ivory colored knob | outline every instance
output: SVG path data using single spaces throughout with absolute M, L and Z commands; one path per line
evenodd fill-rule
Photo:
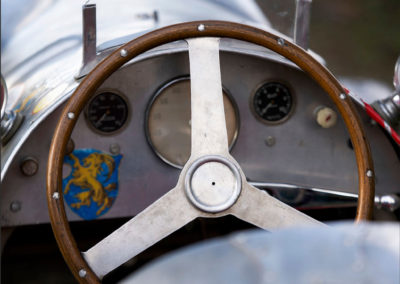
M 322 107 L 318 109 L 316 113 L 316 118 L 317 122 L 320 126 L 324 128 L 328 128 L 332 127 L 336 124 L 337 120 L 337 116 L 336 112 L 332 109 L 328 107 Z

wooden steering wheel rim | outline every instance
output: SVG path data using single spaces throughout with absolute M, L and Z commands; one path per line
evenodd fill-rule
M 62 182 L 62 170 L 64 155 L 67 143 L 81 111 L 99 86 L 114 72 L 134 57 L 157 46 L 178 40 L 196 37 L 226 37 L 249 42 L 268 48 L 292 61 L 317 82 L 328 94 L 337 107 L 345 122 L 353 145 L 358 168 L 359 192 L 356 221 L 371 219 L 374 200 L 374 170 L 370 150 L 361 123 L 350 98 L 341 85 L 329 71 L 304 50 L 296 45 L 268 32 L 252 27 L 235 23 L 216 21 L 200 21 L 174 25 L 159 29 L 144 35 L 127 43 L 115 51 L 102 61 L 84 78 L 71 97 L 65 107 L 56 128 L 49 153 L 47 173 L 47 197 L 51 224 L 56 239 L 64 258 L 77 280 L 83 283 L 93 283 L 100 282 L 99 278 L 94 274 L 83 258 L 71 233 L 65 211 L 63 199 Z

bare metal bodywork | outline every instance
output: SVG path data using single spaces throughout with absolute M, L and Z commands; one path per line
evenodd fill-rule
M 356 208 L 358 196 L 358 178 L 354 147 L 337 108 L 321 87 L 296 65 L 278 54 L 259 46 L 230 38 L 204 38 L 180 40 L 156 47 L 130 60 L 104 81 L 93 96 L 110 91 L 121 95 L 127 105 L 126 125 L 117 131 L 107 134 L 90 125 L 88 105 L 79 117 L 73 112 L 67 113 L 68 119 L 77 121 L 69 144 L 68 155 L 75 150 L 90 150 L 122 156 L 117 175 L 118 196 L 114 196 L 105 214 L 98 214 L 99 223 L 135 216 L 108 236 L 88 247 L 81 254 L 89 266 L 100 279 L 167 236 L 197 219 L 234 216 L 250 224 L 270 231 L 297 224 L 324 225 L 306 214 L 315 210 L 324 216 L 324 209 L 343 210 Z M 254 0 L 163 0 L 71 1 L 65 0 L 17 1 L 2 1 L 2 36 L 1 71 L 8 96 L 2 96 L 0 222 L 3 239 L 8 230 L 31 225 L 47 226 L 49 222 L 45 192 L 47 159 L 54 132 L 63 107 L 87 74 L 122 45 L 148 32 L 170 25 L 197 20 L 220 20 L 245 24 L 275 33 L 278 37 L 277 45 L 295 41 L 320 63 L 326 64 L 323 58 L 309 50 L 310 0 L 298 0 L 292 35 L 279 32 L 273 22 L 265 16 Z M 395 127 L 399 121 L 399 60 L 395 77 L 395 94 L 386 85 L 343 78 L 340 83 L 358 93 L 349 92 L 370 143 L 375 169 L 364 172 L 368 178 L 376 177 L 375 210 L 386 219 L 398 219 L 400 204 L 400 148 L 367 113 L 364 103 L 374 104 L 383 117 Z M 191 79 L 191 115 L 183 132 L 191 137 L 191 157 L 182 169 L 160 156 L 148 133 L 150 109 L 155 98 L 174 82 Z M 254 107 L 257 92 L 268 82 L 283 84 L 291 94 L 293 108 L 284 119 L 271 123 L 262 118 Z M 229 148 L 221 89 L 232 99 L 232 113 L 235 117 L 234 142 Z M 86 221 L 73 209 L 88 205 L 81 201 L 65 207 L 68 221 Z M 178 149 L 182 146 L 176 138 L 169 144 L 160 137 L 163 147 Z M 326 120 L 335 118 L 331 124 L 323 124 L 318 116 L 321 109 L 327 110 Z M 177 102 L 169 110 L 179 113 L 190 112 Z M 64 161 L 63 179 L 74 170 Z M 58 201 L 65 191 L 50 195 L 50 201 Z M 78 275 L 83 279 L 88 273 L 81 268 Z M 127 57 L 127 50 L 118 52 L 121 57 Z M 171 128 L 179 128 L 182 124 L 175 123 Z
M 84 60 L 81 37 L 82 29 L 81 4 L 66 1 L 34 3 L 29 16 L 8 27 L 15 32 L 15 37 L 4 31 L 2 58 L 2 72 L 7 82 L 9 95 L 7 109 L 23 116 L 24 120 L 10 141 L 2 147 L 1 163 L 2 167 L 1 175 L 4 188 L 2 202 L 3 226 L 48 222 L 47 215 L 42 210 L 36 214 L 25 214 L 45 206 L 45 200 L 39 193 L 44 186 L 44 170 L 51 136 L 47 129 L 54 129 L 54 118 L 59 112 L 58 108 L 65 102 L 78 85 L 81 77 L 118 46 L 147 31 L 167 25 L 184 21 L 203 19 L 217 19 L 245 23 L 269 30 L 271 25 L 253 1 L 229 1 L 229 5 L 223 1 L 193 1 L 193 3 L 174 1 L 165 6 L 164 1 L 121 1 L 116 4 L 109 1 L 97 1 L 97 46 L 95 58 Z M 314 188 L 330 197 L 335 191 L 337 196 L 356 197 L 356 168 L 351 149 L 347 145 L 347 135 L 340 120 L 338 125 L 323 135 L 319 135 L 320 129 L 309 121 L 315 108 L 332 105 L 320 92 L 292 63 L 263 48 L 233 40 L 223 39 L 220 45 L 223 74 L 223 84 L 232 94 L 239 107 L 240 120 L 239 139 L 232 151 L 244 168 L 247 178 L 253 183 L 277 189 L 277 194 L 292 190 L 292 186 L 315 193 Z M 160 181 L 153 186 L 153 192 L 138 199 L 132 207 L 122 202 L 130 196 L 125 190 L 126 198 L 121 198 L 108 217 L 136 214 L 165 190 L 164 183 L 171 185 L 178 175 L 176 169 L 166 167 L 160 160 L 151 158 L 152 150 L 146 144 L 145 136 L 138 137 L 135 133 L 142 132 L 140 124 L 153 94 L 168 80 L 188 74 L 188 65 L 186 59 L 187 46 L 183 43 L 176 42 L 152 50 L 133 60 L 105 83 L 102 88 L 119 89 L 130 96 L 133 103 L 132 126 L 134 131 L 125 133 L 123 139 L 117 137 L 98 140 L 98 148 L 107 149 L 116 142 L 125 154 L 133 141 L 139 151 L 133 155 L 137 158 L 126 160 L 127 168 L 122 170 L 120 182 L 122 189 L 127 188 L 140 177 L 129 175 L 125 171 L 141 172 L 140 165 L 160 172 Z M 257 85 L 272 78 L 282 80 L 291 86 L 297 101 L 294 115 L 288 122 L 274 127 L 266 127 L 254 121 L 254 114 L 249 112 L 248 104 Z M 398 191 L 400 165 L 390 145 L 377 128 L 369 125 L 370 120 L 360 107 L 360 113 L 366 126 L 373 148 L 379 181 L 377 188 L 377 200 L 381 200 L 381 196 L 392 195 Z M 20 179 L 20 161 L 30 155 L 38 159 L 39 173 L 29 179 L 33 191 L 29 195 L 24 194 L 25 178 Z M 92 147 L 93 134 L 87 131 L 85 119 L 80 117 L 74 139 L 77 148 Z M 372 91 L 368 93 L 360 93 L 366 101 L 375 101 L 383 92 Z M 25 205 L 18 215 L 8 209 L 15 200 Z M 179 63 L 171 68 L 164 68 L 164 73 L 154 77 L 157 66 L 172 66 L 174 61 Z M 248 69 L 246 75 L 234 66 L 232 62 L 239 62 Z M 57 21 L 55 17 L 61 13 L 69 16 L 69 21 Z M 264 141 L 266 137 L 274 139 L 274 147 L 266 147 Z M 110 12 L 118 6 L 127 8 L 117 10 L 121 13 L 117 18 Z M 147 187 L 148 180 L 142 177 L 137 187 Z M 139 73 L 143 74 L 132 81 L 128 74 Z M 296 137 L 297 145 L 294 149 L 288 142 Z M 315 159 L 305 167 L 301 165 L 311 157 Z M 40 32 L 44 26 L 52 26 L 47 32 Z M 320 206 L 309 201 L 305 206 Z M 121 86 L 121 80 L 131 81 Z M 28 37 L 30 44 L 23 44 Z M 70 218 L 77 219 L 70 211 Z M 339 156 L 334 153 L 348 153 Z M 323 207 L 331 203 L 323 202 Z M 346 85 L 354 82 L 344 81 Z M 248 147 L 253 143 L 251 152 Z M 134 84 L 136 91 L 132 93 Z M 291 39 L 281 34 L 287 40 Z
M 2 36 L 1 70 L 6 79 L 9 90 L 9 100 L 7 104 L 7 109 L 13 109 L 25 116 L 25 121 L 12 141 L 2 148 L 1 162 L 3 179 L 10 162 L 22 144 L 43 119 L 49 115 L 58 106 L 67 99 L 79 83 L 75 78 L 79 73 L 82 61 L 82 18 L 81 13 L 82 3 L 66 1 L 44 1 L 17 3 L 5 1 L 1 3 L 6 7 L 2 11 L 7 21 L 11 21 L 12 15 L 7 14 L 8 10 L 18 9 L 20 4 L 32 5 L 31 12 L 12 25 L 2 25 Z M 246 23 L 268 27 L 268 21 L 253 1 L 229 1 L 229 6 L 223 1 L 219 2 L 209 1 L 175 1 L 166 3 L 165 1 L 97 1 L 97 19 L 99 23 L 97 29 L 98 46 L 97 50 L 100 60 L 106 54 L 108 49 L 118 46 L 147 31 L 180 22 L 203 19 L 215 19 Z M 57 18 L 61 14 L 67 16 L 69 21 L 61 21 Z M 118 8 L 118 18 L 112 11 Z M 158 17 L 154 19 L 154 12 L 157 12 Z

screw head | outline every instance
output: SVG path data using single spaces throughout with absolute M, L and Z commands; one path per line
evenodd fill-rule
M 271 136 L 268 136 L 265 140 L 265 142 L 267 146 L 272 147 L 274 145 L 275 145 L 276 140 L 275 137 Z
M 17 212 L 21 210 L 21 202 L 19 201 L 13 201 L 10 205 L 10 210 L 13 212 Z
M 58 200 L 60 196 L 58 192 L 54 192 L 52 196 L 52 197 L 54 200 Z
M 75 118 L 75 114 L 72 112 L 68 112 L 67 117 L 72 120 L 73 119 Z
M 120 55 L 123 57 L 127 57 L 128 53 L 125 49 L 123 49 L 120 51 Z
M 278 40 L 277 41 L 280 46 L 284 46 L 285 42 L 283 38 L 278 38 Z
M 345 98 L 346 100 L 346 94 L 342 93 L 339 95 L 340 99 L 344 100 Z
M 29 156 L 27 158 L 26 156 L 22 162 L 21 161 L 20 168 L 21 172 L 26 176 L 30 177 L 35 175 L 38 171 L 39 167 L 39 164 L 36 158 Z
M 85 277 L 87 273 L 85 269 L 80 269 L 79 271 L 79 275 L 82 279 L 83 278 Z
M 115 143 L 113 143 L 109 146 L 111 147 L 109 148 L 111 153 L 114 155 L 118 155 L 120 152 L 120 148 L 119 144 Z
M 371 170 L 367 170 L 366 174 L 368 178 L 369 176 L 369 178 L 373 177 L 373 171 Z
M 200 24 L 198 27 L 198 31 L 204 31 L 205 29 L 205 25 L 204 24 Z

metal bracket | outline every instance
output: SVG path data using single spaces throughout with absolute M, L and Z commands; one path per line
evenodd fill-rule
M 96 4 L 86 4 L 82 6 L 82 12 L 83 32 L 82 36 L 83 50 L 83 62 L 79 72 L 75 77 L 76 80 L 80 79 L 89 73 L 95 66 L 97 62 L 96 59 L 97 52 L 96 49 L 97 42 L 96 37 L 97 39 L 96 24 Z
M 310 26 L 311 8 L 312 0 L 296 0 L 296 13 L 295 17 L 294 38 L 294 42 L 298 45 L 302 47 L 303 49 L 307 50 L 309 46 L 309 34 Z

